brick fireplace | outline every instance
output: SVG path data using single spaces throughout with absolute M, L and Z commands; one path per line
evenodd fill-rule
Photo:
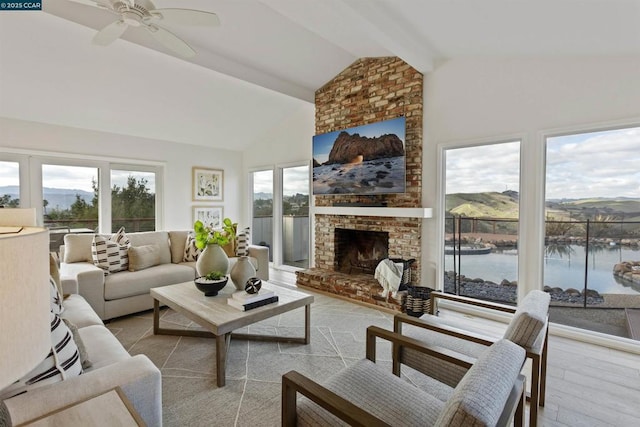
M 420 283 L 420 267 L 422 222 L 421 218 L 380 217 L 350 215 L 324 215 L 316 215 L 315 267 L 310 269 L 297 272 L 297 284 L 328 292 L 352 299 L 400 311 L 407 292 L 400 292 L 396 298 L 385 298 L 381 297 L 382 288 L 373 275 L 377 262 L 372 261 L 373 269 L 351 268 L 340 262 L 341 251 L 340 246 L 345 245 L 352 251 L 357 251 L 358 243 L 366 242 L 371 233 L 378 233 L 385 236 L 388 243 L 387 258 L 416 259 L 411 272 L 411 284 Z M 341 242 L 340 231 L 364 232 L 358 241 Z
M 375 195 L 330 195 L 314 196 L 315 213 L 315 252 L 313 268 L 297 272 L 297 286 L 309 287 L 364 302 L 400 311 L 405 294 L 400 293 L 396 299 L 381 297 L 382 288 L 372 274 L 378 261 L 373 255 L 374 248 L 380 251 L 381 241 L 371 241 L 370 255 L 360 253 L 360 257 L 372 258 L 356 267 L 340 258 L 344 256 L 358 258 L 358 248 L 367 237 L 340 236 L 336 240 L 336 230 L 349 230 L 348 232 L 381 233 L 381 238 L 387 245 L 387 257 L 417 260 L 412 265 L 411 284 L 420 284 L 421 258 L 422 215 L 398 214 L 398 210 L 411 210 L 422 206 L 423 75 L 397 57 L 359 59 L 316 92 L 316 133 L 320 134 L 405 116 L 406 192 L 401 194 Z M 358 206 L 379 206 L 374 214 L 366 215 L 358 212 L 371 212 Z M 331 210 L 335 207 L 341 212 L 337 214 Z M 344 255 L 344 250 L 356 252 Z M 347 242 L 347 249 L 341 248 Z

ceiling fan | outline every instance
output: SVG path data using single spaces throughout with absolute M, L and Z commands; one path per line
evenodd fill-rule
M 218 17 L 215 13 L 191 9 L 173 8 L 156 9 L 153 3 L 149 0 L 71 0 L 78 3 L 86 4 L 105 9 L 118 16 L 117 20 L 103 28 L 93 37 L 92 42 L 97 45 L 104 46 L 109 45 L 117 39 L 129 28 L 139 28 L 148 31 L 156 40 L 175 53 L 184 57 L 193 57 L 196 53 L 190 46 L 178 37 L 158 24 L 161 23 L 196 26 L 207 26 L 214 27 L 220 24 Z

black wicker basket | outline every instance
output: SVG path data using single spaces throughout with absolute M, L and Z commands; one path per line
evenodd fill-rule
M 428 287 L 414 286 L 407 286 L 408 293 L 406 301 L 405 310 L 406 314 L 416 317 L 420 317 L 424 314 L 429 312 L 430 306 L 430 293 L 434 290 Z
M 408 290 L 407 289 L 411 282 L 411 266 L 415 261 L 415 259 L 410 259 L 406 260 L 398 258 L 389 258 L 389 260 L 395 263 L 403 263 L 403 272 L 401 281 L 398 291 Z

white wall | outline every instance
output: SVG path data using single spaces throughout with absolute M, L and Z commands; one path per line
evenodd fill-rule
M 248 172 L 259 168 L 272 169 L 279 165 L 311 160 L 311 146 L 312 138 L 315 133 L 315 108 L 312 103 L 301 104 L 298 111 L 263 135 L 260 140 L 254 142 L 243 154 L 243 159 L 245 171 L 245 177 L 248 178 Z M 250 220 L 251 197 L 248 182 L 245 178 L 246 197 L 244 201 L 243 210 L 244 214 L 243 219 L 248 224 Z
M 192 205 L 203 205 L 203 203 L 191 201 L 192 167 L 197 166 L 224 170 L 223 202 L 209 203 L 213 206 L 224 206 L 224 215 L 234 219 L 240 217 L 243 191 L 242 153 L 238 152 L 136 137 L 4 118 L 0 118 L 0 153 L 18 150 L 29 150 L 52 153 L 69 153 L 73 157 L 85 155 L 90 156 L 105 157 L 112 161 L 119 159 L 126 163 L 134 163 L 138 160 L 161 162 L 164 166 L 164 229 L 188 229 L 192 227 Z
M 616 123 L 640 123 L 640 85 L 637 80 L 640 73 L 640 57 L 560 58 L 521 59 L 458 59 L 445 62 L 425 76 L 423 206 L 434 207 L 434 219 L 426 221 L 424 234 L 423 277 L 436 281 L 435 267 L 440 261 L 439 243 L 442 237 L 438 229 L 442 206 L 439 200 L 438 186 L 443 182 L 438 173 L 438 144 L 453 143 L 469 145 L 490 139 L 501 140 L 506 136 L 522 136 L 521 199 L 521 230 L 520 274 L 521 292 L 542 282 L 542 253 L 537 245 L 542 237 L 543 222 L 544 144 L 543 133 L 552 130 L 573 130 Z

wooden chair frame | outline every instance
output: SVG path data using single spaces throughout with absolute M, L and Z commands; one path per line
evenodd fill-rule
M 295 371 L 290 371 L 282 376 L 282 426 L 297 426 L 297 393 L 302 394 L 318 405 L 352 426 L 373 427 L 388 426 L 388 424 L 314 381 Z M 369 326 L 367 330 L 366 341 L 366 358 L 374 362 L 376 358 L 376 338 L 386 339 L 393 344 L 392 358 L 395 363 L 399 357 L 403 348 L 409 348 L 467 369 L 473 365 L 476 360 L 445 348 L 429 345 L 409 337 L 374 326 Z M 516 384 L 516 393 L 512 393 L 504 408 L 506 408 L 501 417 L 502 423 L 513 417 L 516 427 L 524 426 L 525 378 L 521 375 Z
M 537 426 L 538 406 L 544 407 L 546 386 L 548 331 L 548 316 L 544 328 L 544 341 L 540 353 L 534 352 L 526 348 L 526 357 L 532 359 L 531 393 L 526 396 L 530 403 L 530 427 Z M 433 325 L 422 321 L 418 318 L 403 314 L 397 314 L 394 318 L 394 332 L 401 334 L 403 323 L 431 330 L 435 332 L 487 346 L 492 345 L 494 341 L 470 332 L 462 334 L 457 330 L 450 329 L 445 325 Z M 513 307 L 506 305 L 434 291 L 430 295 L 430 301 L 429 314 L 434 316 L 437 311 L 436 299 L 442 299 L 512 314 L 517 310 Z M 400 361 L 394 358 L 393 369 L 394 374 L 400 375 Z

